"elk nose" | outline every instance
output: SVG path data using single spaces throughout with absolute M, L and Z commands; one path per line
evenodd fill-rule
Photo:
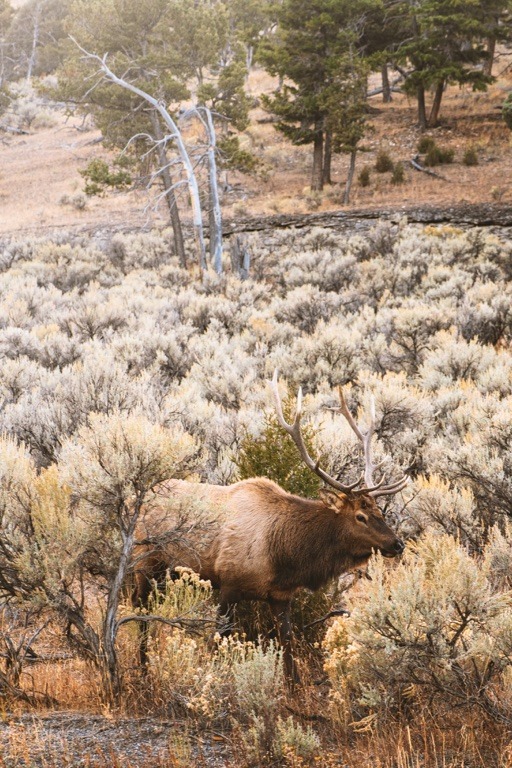
M 401 554 L 404 550 L 405 549 L 405 545 L 403 541 L 399 539 L 397 539 L 395 543 L 394 547 L 396 554 Z

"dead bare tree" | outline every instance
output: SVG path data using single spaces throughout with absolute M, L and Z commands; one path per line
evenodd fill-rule
M 198 182 L 195 172 L 194 167 L 178 124 L 171 115 L 164 103 L 121 76 L 116 75 L 107 64 L 108 53 L 101 57 L 84 49 L 73 37 L 73 41 L 86 57 L 98 63 L 102 76 L 108 81 L 135 94 L 150 104 L 160 116 L 170 132 L 166 138 L 175 142 L 184 171 L 191 201 L 193 229 L 196 243 L 197 262 L 202 275 L 207 268 L 207 263 L 203 224 Z

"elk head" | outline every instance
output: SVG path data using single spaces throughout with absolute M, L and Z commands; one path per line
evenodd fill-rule
M 373 463 L 372 440 L 375 430 L 375 403 L 372 395 L 369 427 L 365 430 L 358 425 L 349 410 L 341 386 L 338 390 L 340 401 L 339 412 L 343 415 L 362 444 L 365 463 L 365 468 L 361 476 L 351 484 L 344 484 L 324 471 L 308 452 L 300 428 L 300 422 L 302 414 L 302 390 L 299 389 L 295 414 L 292 424 L 288 424 L 284 417 L 278 389 L 278 373 L 276 369 L 271 384 L 274 396 L 279 424 L 293 439 L 305 464 L 322 479 L 327 486 L 320 493 L 321 500 L 329 510 L 339 516 L 339 528 L 355 559 L 366 561 L 376 549 L 385 557 L 395 557 L 403 552 L 404 544 L 385 522 L 383 515 L 375 500 L 379 496 L 395 494 L 407 486 L 408 478 L 404 475 L 386 484 L 384 474 L 378 482 L 374 481 L 373 475 L 378 466 Z
M 393 558 L 402 553 L 404 547 L 403 543 L 386 523 L 383 515 L 374 499 L 366 494 L 344 494 L 329 488 L 325 488 L 320 491 L 320 499 L 328 509 L 339 516 L 339 528 L 345 542 L 356 560 L 365 561 L 370 557 L 373 551 L 377 550 L 385 557 Z

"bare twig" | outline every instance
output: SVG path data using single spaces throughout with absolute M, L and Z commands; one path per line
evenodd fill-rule
M 304 629 L 307 629 L 320 623 L 322 623 L 333 617 L 342 616 L 350 617 L 350 611 L 342 608 L 334 609 L 330 611 L 324 616 L 309 623 L 304 626 Z

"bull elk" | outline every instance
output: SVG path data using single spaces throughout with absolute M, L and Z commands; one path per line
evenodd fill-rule
M 375 550 L 392 559 L 403 551 L 404 544 L 387 525 L 375 501 L 377 497 L 396 493 L 406 486 L 406 475 L 386 484 L 383 476 L 377 483 L 373 478 L 372 439 L 375 429 L 375 408 L 372 400 L 370 428 L 362 430 L 348 409 L 341 387 L 339 410 L 362 443 L 365 462 L 364 472 L 360 479 L 347 485 L 325 472 L 309 454 L 301 433 L 302 393 L 299 389 L 294 420 L 289 425 L 284 418 L 278 387 L 277 370 L 271 383 L 279 423 L 294 441 L 305 464 L 327 484 L 316 501 L 289 494 L 274 482 L 264 478 L 247 479 L 226 487 L 172 480 L 162 483 L 156 490 L 156 499 L 160 496 L 187 504 L 200 502 L 220 512 L 211 534 L 202 544 L 187 551 L 158 545 L 158 535 L 165 535 L 166 517 L 157 501 L 152 512 L 147 513 L 141 538 L 146 540 L 137 556 L 135 597 L 142 605 L 146 602 L 154 581 L 160 580 L 167 570 L 179 566 L 191 567 L 220 591 L 219 615 L 230 621 L 234 605 L 241 600 L 265 601 L 269 604 L 284 651 L 285 670 L 294 679 L 296 675 L 292 656 L 291 601 L 298 589 L 318 590 L 334 578 L 366 563 Z M 153 544 L 147 544 L 153 522 Z

